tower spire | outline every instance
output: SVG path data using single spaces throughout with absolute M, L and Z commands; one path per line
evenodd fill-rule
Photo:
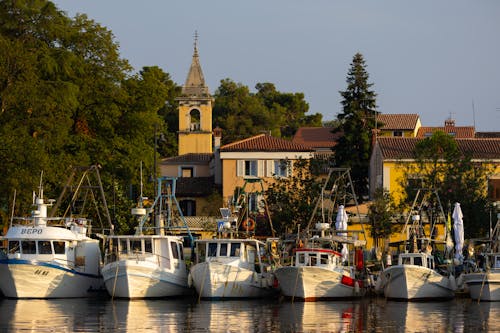
M 197 47 L 199 34 L 195 30 L 194 37 L 194 49 L 191 66 L 190 67 L 189 72 L 184 85 L 182 89 L 182 94 L 190 96 L 208 96 L 209 94 L 208 88 L 206 85 L 200 63 L 199 64 L 198 45 Z

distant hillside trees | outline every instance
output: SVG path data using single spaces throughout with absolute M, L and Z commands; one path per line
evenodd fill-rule
M 220 126 L 223 130 L 222 140 L 224 144 L 239 140 L 264 132 L 268 132 L 277 137 L 291 138 L 299 126 L 321 126 L 322 114 L 306 115 L 309 106 L 304 99 L 304 93 L 284 93 L 277 91 L 273 83 L 260 83 L 256 84 L 257 93 L 251 93 L 248 87 L 240 83 L 236 83 L 229 79 L 223 79 L 214 94 L 215 101 L 213 110 L 214 120 L 214 126 Z
M 356 53 L 353 58 L 347 77 L 347 85 L 346 90 L 340 92 L 342 99 L 342 112 L 338 114 L 338 125 L 333 131 L 343 133 L 334 148 L 336 165 L 351 168 L 351 175 L 353 180 L 356 193 L 360 198 L 368 196 L 368 186 L 369 162 L 372 149 L 372 137 L 375 126 L 376 104 L 376 93 L 371 89 L 373 84 L 368 82 L 369 75 L 366 69 L 365 61 L 361 53 Z

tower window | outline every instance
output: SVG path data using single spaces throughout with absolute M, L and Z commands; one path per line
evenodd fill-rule
M 189 127 L 190 131 L 198 131 L 201 129 L 200 120 L 200 111 L 197 109 L 192 109 L 189 114 Z

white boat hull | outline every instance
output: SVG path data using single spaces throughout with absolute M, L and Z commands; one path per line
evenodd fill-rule
M 306 301 L 312 301 L 326 299 L 362 297 L 365 293 L 365 289 L 360 287 L 359 282 L 355 282 L 351 285 L 346 283 L 342 278 L 344 276 L 343 272 L 326 269 L 321 267 L 305 266 L 290 266 L 278 268 L 275 272 L 281 291 L 284 296 L 300 299 Z
M 378 285 L 378 288 L 383 288 L 384 297 L 392 299 L 418 300 L 433 299 L 449 299 L 453 298 L 456 287 L 449 277 L 444 276 L 431 269 L 422 266 L 410 265 L 397 265 L 385 269 L 380 275 L 378 279 L 382 279 Z
M 155 298 L 164 297 L 188 295 L 191 291 L 188 285 L 187 272 L 180 272 L 175 270 L 171 271 L 164 269 L 150 262 L 145 261 L 127 260 L 120 260 L 108 264 L 103 267 L 102 272 L 105 286 L 107 291 L 112 297 L 125 298 Z
M 260 274 L 249 269 L 221 263 L 215 261 L 199 263 L 193 266 L 190 273 L 190 278 L 196 291 L 201 298 L 214 298 L 218 299 L 231 298 L 257 298 L 266 297 L 275 294 L 278 290 L 273 286 L 274 280 L 274 275 L 269 273 Z
M 469 273 L 464 275 L 464 281 L 469 291 L 471 298 L 475 300 L 490 301 L 500 301 L 500 272 L 481 272 L 477 273 Z
M 4 296 L 11 298 L 67 298 L 88 297 L 103 289 L 103 281 L 101 276 L 92 274 L 86 274 L 55 263 L 40 262 L 36 260 L 21 260 L 5 259 L 0 261 L 0 287 Z

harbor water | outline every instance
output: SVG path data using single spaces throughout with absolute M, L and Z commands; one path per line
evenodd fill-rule
M 458 298 L 450 301 L 432 302 L 407 302 L 389 301 L 383 298 L 369 298 L 361 300 L 315 302 L 293 302 L 281 299 L 260 300 L 213 301 L 199 300 L 193 296 L 185 298 L 150 300 L 125 300 L 104 298 L 76 299 L 31 300 L 25 299 L 0 299 L 0 332 L 213 332 L 489 332 L 500 331 L 500 302 L 479 302 L 464 298 Z

